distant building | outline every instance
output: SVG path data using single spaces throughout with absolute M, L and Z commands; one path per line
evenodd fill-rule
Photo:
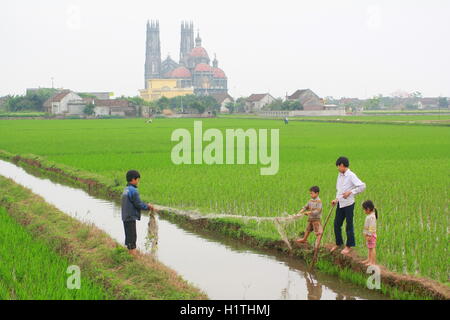
M 59 115 L 78 115 L 83 114 L 83 112 L 85 105 L 82 98 L 77 94 L 69 90 L 63 90 L 58 92 L 50 98 L 44 103 L 44 108 L 47 113 Z
M 163 61 L 161 59 L 160 34 L 159 21 L 147 22 L 146 52 L 145 67 L 145 88 L 148 90 L 149 80 L 156 79 L 177 79 L 179 82 L 178 87 L 183 88 L 193 88 L 195 95 L 210 95 L 214 93 L 227 93 L 227 77 L 224 71 L 219 66 L 219 62 L 215 56 L 212 62 L 206 50 L 202 45 L 202 40 L 197 32 L 197 36 L 194 40 L 194 27 L 192 22 L 182 22 L 181 27 L 180 58 L 178 63 L 169 56 Z
M 84 111 L 87 105 L 94 104 L 94 116 L 118 116 L 133 117 L 137 116 L 137 108 L 127 100 L 115 99 L 104 99 L 82 98 L 77 94 L 69 90 L 62 90 L 54 95 L 45 102 L 44 105 L 46 112 L 56 115 L 71 116 L 81 116 L 85 115 Z
M 290 96 L 287 97 L 287 100 L 294 101 L 299 101 L 303 107 L 303 110 L 308 111 L 326 110 L 322 99 L 319 98 L 312 90 L 308 89 L 302 89 L 296 91 Z
M 424 98 L 420 98 L 418 102 L 418 109 L 432 109 L 439 108 L 439 98 L 433 98 L 428 97 Z
M 268 93 L 264 93 L 262 94 L 253 94 L 248 97 L 245 102 L 245 108 L 246 112 L 254 112 L 261 111 L 263 107 L 275 101 L 276 100 L 273 96 Z
M 98 117 L 103 116 L 112 116 L 131 117 L 135 117 L 139 116 L 138 108 L 129 101 L 124 99 L 101 99 L 85 98 L 83 100 L 85 106 L 90 104 L 94 105 L 94 115 Z
M 181 82 L 184 81 L 181 79 L 149 79 L 148 82 L 147 89 L 140 90 L 140 97 L 146 101 L 156 101 L 162 97 L 171 98 L 179 96 L 192 95 L 194 94 L 194 87 L 183 87 Z
M 220 105 L 220 113 L 228 113 L 231 111 L 225 106 L 229 103 L 233 103 L 234 101 L 234 99 L 227 93 L 217 93 L 215 94 L 211 94 L 211 95 Z
M 95 105 L 94 112 L 96 116 L 109 115 L 113 116 L 134 117 L 138 116 L 137 107 L 135 106 L 127 100 L 117 99 L 95 99 L 94 104 Z
M 340 108 L 342 108 L 335 104 L 325 104 L 324 106 L 324 110 L 336 110 Z

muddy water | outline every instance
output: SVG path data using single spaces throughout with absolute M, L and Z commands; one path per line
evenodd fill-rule
M 272 252 L 252 249 L 238 242 L 211 235 L 200 235 L 189 232 L 172 223 L 154 216 L 149 228 L 150 216 L 143 215 L 141 221 L 137 222 L 138 247 L 141 251 L 152 254 L 160 261 L 173 269 L 184 278 L 201 289 L 212 299 L 387 299 L 376 292 L 343 282 L 334 277 L 318 273 L 310 274 L 302 261 Z M 59 184 L 47 179 L 34 176 L 14 164 L 0 160 L 0 175 L 12 179 L 17 183 L 30 189 L 63 212 L 81 221 L 93 224 L 107 233 L 121 244 L 124 240 L 123 225 L 121 219 L 120 207 L 113 202 L 95 198 L 82 190 Z M 155 236 L 155 221 L 157 225 L 158 245 L 149 241 L 149 235 Z

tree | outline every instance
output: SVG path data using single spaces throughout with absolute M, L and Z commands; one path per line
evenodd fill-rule
M 228 109 L 230 114 L 234 113 L 234 112 L 236 108 L 236 104 L 233 102 L 230 102 L 226 103 L 225 107 Z
M 168 109 L 170 109 L 170 102 L 168 98 L 166 97 L 161 97 L 156 103 L 157 107 L 161 110 Z
M 272 111 L 283 110 L 283 102 L 281 98 L 277 98 L 279 99 L 276 99 L 272 102 L 271 103 L 264 106 L 263 109 L 264 110 L 268 110 Z
M 445 97 L 439 97 L 438 102 L 439 107 L 442 108 L 447 108 L 449 107 L 449 103 L 447 98 Z
M 44 88 L 40 88 L 35 90 L 28 90 L 26 95 L 18 95 L 8 96 L 5 102 L 6 109 L 11 112 L 15 112 L 28 110 L 39 111 L 44 111 L 44 106 L 45 101 L 55 94 L 57 91 L 56 89 Z
M 244 97 L 240 97 L 236 100 L 235 104 L 235 108 L 234 112 L 242 113 L 245 112 L 246 99 Z
M 96 99 L 97 97 L 97 96 L 92 94 L 86 93 L 77 93 L 81 98 L 90 99 L 88 98 L 92 99 Z
M 418 109 L 418 105 L 413 103 L 407 103 L 405 106 L 405 108 L 409 110 L 413 110 Z
M 83 114 L 89 115 L 93 115 L 94 113 L 94 111 L 95 105 L 91 103 L 91 104 L 86 105 L 83 111 L 85 113 Z
M 206 111 L 215 112 L 220 112 L 220 104 L 211 96 L 205 96 L 187 95 L 185 96 L 179 96 L 172 98 L 161 97 L 160 99 L 155 102 L 157 106 L 162 109 L 168 109 L 172 110 L 176 112 L 181 112 L 185 113 L 186 111 L 190 110 L 196 113 L 202 113 Z
M 191 108 L 195 109 L 200 113 L 204 113 L 206 109 L 202 103 L 198 101 L 194 101 L 191 106 Z
M 263 108 L 264 110 L 279 111 L 288 111 L 299 110 L 303 110 L 303 106 L 301 105 L 300 101 L 296 100 L 287 100 L 283 102 L 281 98 L 279 98 L 267 105 Z
M 382 96 L 380 95 L 367 100 L 366 101 L 363 106 L 364 109 L 369 110 L 377 110 L 381 108 L 381 100 Z

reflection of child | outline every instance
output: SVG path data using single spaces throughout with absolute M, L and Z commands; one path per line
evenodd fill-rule
M 296 240 L 297 243 L 305 243 L 310 233 L 314 231 L 318 240 L 319 236 L 321 235 L 323 231 L 321 223 L 322 205 L 319 195 L 320 190 L 318 186 L 314 186 L 309 189 L 311 198 L 308 202 L 299 212 L 308 215 L 308 224 L 303 238 Z
M 362 205 L 363 209 L 367 216 L 366 216 L 363 233 L 366 239 L 366 243 L 368 250 L 368 258 L 362 262 L 367 266 L 376 264 L 376 252 L 375 250 L 377 237 L 376 230 L 376 221 L 378 217 L 377 209 L 375 208 L 373 202 L 370 200 L 366 200 Z

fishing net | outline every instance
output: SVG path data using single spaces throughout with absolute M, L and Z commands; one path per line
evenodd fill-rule
M 145 246 L 148 252 L 149 250 L 151 254 L 155 254 L 157 250 L 158 244 L 158 228 L 156 216 L 154 212 L 149 213 L 148 233 L 146 239 Z
M 213 213 L 205 215 L 199 212 L 195 211 L 188 211 L 172 208 L 161 206 L 157 206 L 157 209 L 165 211 L 172 212 L 178 215 L 188 216 L 191 220 L 206 219 L 214 219 L 223 218 L 240 219 L 246 222 L 253 221 L 259 222 L 266 221 L 273 222 L 277 231 L 279 234 L 282 241 L 288 246 L 289 250 L 292 250 L 292 247 L 290 243 L 289 238 L 287 234 L 287 228 L 290 224 L 305 216 L 302 212 L 294 215 L 290 215 L 284 212 L 282 216 L 278 217 L 270 217 L 248 216 L 243 215 L 223 214 L 217 214 Z

